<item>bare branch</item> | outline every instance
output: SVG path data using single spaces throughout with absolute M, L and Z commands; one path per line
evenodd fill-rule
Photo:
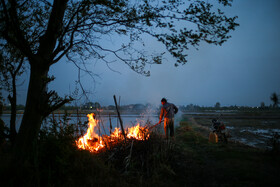
M 1 4 L 2 4 L 5 17 L 5 26 L 3 31 L 1 31 L 5 39 L 12 44 L 22 51 L 27 57 L 31 58 L 33 54 L 32 53 L 27 40 L 26 40 L 22 31 L 20 28 L 20 24 L 18 18 L 16 10 L 17 10 L 17 2 L 14 0 L 9 0 L 11 6 L 8 10 L 4 0 L 1 0 Z

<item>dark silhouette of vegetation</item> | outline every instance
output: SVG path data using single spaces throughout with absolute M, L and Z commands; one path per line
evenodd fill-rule
M 38 138 L 38 149 L 34 150 L 34 158 L 31 163 L 27 164 L 22 167 L 18 168 L 11 167 L 1 159 L 0 173 L 3 178 L 2 185 L 14 186 L 18 184 L 22 186 L 31 186 L 34 184 L 41 186 L 49 185 L 52 186 L 82 186 L 93 185 L 110 186 L 114 184 L 114 186 L 140 185 L 139 182 L 143 184 L 149 184 L 145 181 L 141 181 L 142 176 L 148 179 L 158 180 L 159 177 L 167 174 L 173 176 L 174 172 L 170 164 L 174 161 L 174 144 L 171 142 L 167 142 L 160 136 L 156 134 L 151 135 L 150 139 L 146 141 L 129 140 L 125 146 L 121 141 L 113 148 L 108 150 L 104 149 L 101 153 L 97 154 L 86 151 L 80 150 L 76 147 L 75 142 L 81 134 L 79 130 L 88 124 L 73 124 L 69 123 L 69 117 L 66 112 L 62 119 L 58 121 L 57 119 L 50 117 L 47 118 L 47 122 L 40 130 Z M 10 153 L 3 151 L 1 153 L 2 158 Z
M 87 59 L 94 58 L 109 64 L 112 56 L 116 59 L 128 65 L 133 71 L 147 76 L 151 73 L 145 69 L 145 64 L 161 64 L 163 51 L 157 53 L 149 54 L 133 45 L 138 42 L 142 43 L 141 38 L 145 35 L 154 38 L 164 45 L 168 52 L 177 59 L 175 66 L 187 63 L 187 51 L 191 46 L 197 48 L 200 42 L 206 42 L 210 44 L 221 45 L 230 38 L 229 32 L 237 26 L 236 17 L 227 17 L 220 9 L 216 10 L 213 5 L 208 2 L 200 1 L 187 2 L 179 0 L 173 1 L 164 1 L 157 3 L 153 1 L 133 2 L 125 0 L 109 1 L 91 1 L 85 0 L 73 1 L 63 0 L 45 1 L 30 0 L 32 1 L 0 0 L 0 37 L 3 44 L 8 44 L 18 49 L 27 60 L 30 66 L 30 77 L 24 114 L 14 147 L 16 161 L 26 160 L 36 147 L 36 143 L 42 120 L 55 110 L 72 100 L 69 96 L 61 99 L 55 91 L 48 91 L 47 86 L 55 78 L 48 75 L 50 67 L 65 57 L 77 67 L 79 71 L 78 75 L 80 81 L 80 72 L 83 71 L 94 77 L 94 74 L 82 66 Z M 104 35 L 113 35 L 124 36 L 127 40 L 117 49 L 108 48 L 100 41 Z M 219 0 L 218 2 L 224 6 L 231 6 L 230 0 Z
M 2 146 L 2 144 L 6 141 L 4 140 L 8 137 L 7 136 L 6 130 L 7 130 L 5 126 L 4 121 L 0 118 L 0 151 Z M 3 111 L 2 92 L 1 87 L 0 89 L 0 117 L 1 117 Z
M 0 46 L 1 48 L 0 56 L 0 60 L 4 68 L 0 69 L 1 75 L 0 73 L 1 80 L 0 82 L 3 87 L 7 91 L 9 92 L 8 99 L 10 103 L 10 108 L 11 112 L 9 130 L 10 128 L 9 137 L 11 142 L 14 143 L 16 135 L 16 125 L 17 103 L 17 80 L 20 75 L 26 70 L 23 66 L 24 60 L 25 60 L 23 55 L 22 55 L 20 51 L 10 45 L 2 45 L 4 46 Z
M 260 107 L 262 109 L 266 108 L 265 103 L 263 102 L 261 102 Z
M 215 108 L 219 109 L 221 106 L 222 105 L 218 102 L 217 102 L 214 107 Z
M 78 133 L 76 124 L 69 123 L 67 113 L 60 122 L 51 118 L 46 118 L 52 123 L 49 125 L 44 125 L 39 134 L 38 145 L 35 151 L 35 156 L 31 163 L 23 163 L 23 167 L 11 167 L 6 161 L 9 156 L 9 150 L 1 150 L 0 159 L 1 186 L 15 186 L 19 184 L 23 186 L 132 186 L 235 186 L 245 185 L 254 186 L 279 186 L 279 156 L 274 157 L 261 150 L 236 143 L 230 142 L 226 145 L 209 143 L 207 138 L 200 133 L 199 128 L 188 119 L 184 119 L 180 122 L 180 126 L 176 131 L 175 141 L 167 141 L 158 134 L 151 134 L 151 138 L 145 141 L 129 140 L 126 145 L 118 144 L 113 148 L 97 154 L 77 149 L 75 143 Z
M 85 103 L 82 107 L 84 109 L 97 109 L 101 108 L 101 107 L 100 103 L 96 102 L 92 103 L 94 102 L 89 102 Z
M 278 108 L 279 101 L 278 96 L 275 92 L 271 95 L 271 97 L 270 98 L 273 103 L 273 107 L 276 108 Z

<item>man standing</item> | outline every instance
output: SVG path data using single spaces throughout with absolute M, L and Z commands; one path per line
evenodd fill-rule
M 161 102 L 163 106 L 162 105 L 159 121 L 160 124 L 164 115 L 164 127 L 166 139 L 168 139 L 168 131 L 170 131 L 170 137 L 174 137 L 174 113 L 175 115 L 178 111 L 178 108 L 173 104 L 172 103 L 168 103 L 166 99 L 164 98 L 162 98 Z

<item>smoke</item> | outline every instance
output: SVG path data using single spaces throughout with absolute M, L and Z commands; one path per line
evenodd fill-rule
M 142 120 L 146 121 L 148 120 L 153 123 L 157 123 L 158 121 L 161 108 L 161 105 L 152 105 L 146 109 L 145 112 L 140 115 Z M 177 114 L 175 114 L 174 119 L 174 128 L 179 127 L 180 123 L 183 118 L 184 113 L 182 111 L 178 110 Z
M 142 121 L 146 121 L 148 120 L 153 123 L 157 123 L 159 118 L 161 108 L 161 104 L 156 104 L 158 105 L 153 104 L 155 105 L 151 105 L 141 114 L 139 115 L 142 117 L 140 117 Z M 177 114 L 175 114 L 174 119 L 174 126 L 175 128 L 179 126 L 180 123 L 183 118 L 184 113 L 182 111 L 178 110 Z
M 177 127 L 179 127 L 180 123 L 180 122 L 183 118 L 183 114 L 185 114 L 181 111 L 179 109 L 176 115 L 175 113 L 174 125 L 175 129 Z

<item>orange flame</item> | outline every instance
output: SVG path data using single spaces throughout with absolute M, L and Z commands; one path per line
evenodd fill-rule
M 92 113 L 87 115 L 89 121 L 88 126 L 87 132 L 83 137 L 79 138 L 76 142 L 77 147 L 81 149 L 88 150 L 91 152 L 96 152 L 100 150 L 105 147 L 104 139 L 107 143 L 114 142 L 117 140 L 123 138 L 120 128 L 115 128 L 114 132 L 112 132 L 110 136 L 105 136 L 101 137 L 97 134 L 95 132 L 95 128 L 98 124 L 98 120 L 96 118 L 95 120 L 95 115 L 96 114 Z M 127 138 L 131 139 L 144 140 L 148 138 L 149 138 L 149 134 L 147 134 L 148 130 L 147 129 L 142 127 L 139 124 L 136 126 L 128 128 L 126 132 L 125 133 Z
M 76 146 L 77 144 L 78 148 L 88 150 L 92 152 L 95 151 L 97 151 L 105 146 L 103 142 L 100 138 L 95 132 L 94 130 L 97 125 L 98 121 L 98 120 L 95 119 L 95 114 L 93 113 L 87 115 L 89 121 L 88 126 L 87 133 L 77 141 L 76 142 Z
M 142 127 L 140 127 L 139 123 L 137 126 L 129 128 L 128 129 L 127 137 L 130 138 L 134 138 L 138 140 L 146 140 L 144 139 L 150 135 L 145 136 L 145 134 L 147 131 L 148 130 Z

